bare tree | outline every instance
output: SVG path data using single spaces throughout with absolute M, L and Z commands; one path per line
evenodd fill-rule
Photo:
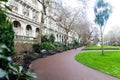
M 108 32 L 105 36 L 105 43 L 109 45 L 120 45 L 120 33 L 119 26 L 114 26 L 114 28 Z
M 47 0 L 38 0 L 38 1 L 42 6 L 41 17 L 39 30 L 40 30 L 37 37 L 37 42 L 40 43 L 41 43 L 42 32 L 45 19 L 44 18 L 46 15 L 46 9 L 49 4 L 49 1 Z
M 77 17 L 78 13 L 79 15 L 80 10 L 76 10 L 72 9 L 72 10 L 67 7 L 63 6 L 61 2 L 60 5 L 58 7 L 58 11 L 60 14 L 58 16 L 57 22 L 58 26 L 62 27 L 62 29 L 63 27 L 66 33 L 65 42 L 66 45 L 68 42 L 68 36 L 70 35 L 68 35 L 71 30 L 73 29 L 75 21 L 76 21 Z
M 42 31 L 43 31 L 43 26 L 44 26 L 44 23 L 46 19 L 50 19 L 56 22 L 57 20 L 56 16 L 53 16 L 54 13 L 52 13 L 52 10 L 56 10 L 56 15 L 59 16 L 59 14 L 57 14 L 58 13 L 58 10 L 61 10 L 57 8 L 61 8 L 57 6 L 61 6 L 61 4 L 58 4 L 61 3 L 61 1 L 57 1 L 57 0 L 38 0 L 38 2 L 42 5 L 42 11 L 41 11 L 40 27 L 39 27 L 40 30 L 38 36 L 37 36 L 37 41 L 38 41 L 38 43 L 41 43 Z M 49 12 L 50 10 L 51 12 Z M 55 5 L 53 6 L 53 5 Z M 57 9 L 58 9 L 58 10 Z

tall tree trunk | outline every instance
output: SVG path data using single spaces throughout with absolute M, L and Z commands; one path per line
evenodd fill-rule
M 44 13 L 42 13 L 41 16 L 40 26 L 39 29 L 39 33 L 37 37 L 37 42 L 40 43 L 41 43 L 42 33 L 44 22 Z
M 103 34 L 102 27 L 100 27 L 101 35 L 101 47 L 102 51 L 100 52 L 102 52 L 101 54 L 103 57 L 104 53 L 104 43 Z
M 81 35 L 78 35 L 78 40 L 80 44 L 80 41 Z
M 68 41 L 68 32 L 66 32 L 65 44 L 67 45 Z

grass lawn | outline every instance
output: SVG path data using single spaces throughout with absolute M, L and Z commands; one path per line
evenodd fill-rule
M 101 46 L 97 46 L 93 45 L 94 46 L 89 46 L 84 48 L 84 50 L 100 50 L 101 48 Z M 104 46 L 104 49 L 107 50 L 120 50 L 120 46 Z
M 108 74 L 116 77 L 120 78 L 120 51 L 105 51 L 105 56 L 101 56 L 101 52 L 99 51 L 94 51 L 92 52 L 83 52 L 79 54 L 76 55 L 75 58 L 77 61 L 83 64 L 92 68 Z

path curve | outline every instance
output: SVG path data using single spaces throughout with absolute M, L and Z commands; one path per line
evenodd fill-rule
M 100 72 L 85 66 L 77 62 L 74 58 L 75 55 L 81 51 L 81 48 L 78 48 L 76 51 L 75 49 L 67 51 L 60 53 L 54 54 L 56 55 L 48 56 L 49 57 L 39 59 L 32 62 L 31 69 L 36 73 L 38 78 L 32 80 L 120 80 L 120 79 L 116 78 Z

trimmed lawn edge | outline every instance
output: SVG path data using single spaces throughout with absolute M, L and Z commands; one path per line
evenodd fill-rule
M 120 79 L 120 75 L 119 77 L 115 75 L 109 73 L 101 70 L 101 69 L 96 68 L 92 66 L 90 66 L 90 65 L 78 60 L 77 57 L 78 55 L 83 54 L 84 54 L 84 52 L 80 52 L 82 53 L 77 53 L 79 54 L 75 55 L 75 57 L 74 57 L 77 62 L 82 64 L 87 67 L 97 71 L 103 73 L 103 74 L 107 74 L 107 75 L 115 77 L 119 79 Z M 94 51 L 89 51 L 90 52 L 96 52 Z M 115 51 L 116 51 L 116 50 L 115 49 Z M 118 51 L 119 51 L 119 50 L 118 49 Z M 87 52 L 88 52 L 88 51 L 87 51 Z
M 82 50 L 101 50 L 101 46 L 96 46 L 92 45 L 94 46 L 87 46 Z M 120 46 L 105 46 L 104 44 L 104 50 L 120 50 Z

